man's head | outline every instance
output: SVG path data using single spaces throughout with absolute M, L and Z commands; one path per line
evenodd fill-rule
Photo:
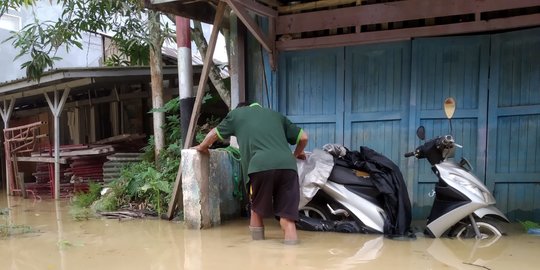
M 246 107 L 250 105 L 250 103 L 248 102 L 241 102 L 235 107 L 237 108 Z

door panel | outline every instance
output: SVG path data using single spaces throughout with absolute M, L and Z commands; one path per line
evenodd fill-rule
M 540 191 L 540 63 L 540 29 L 527 30 L 493 35 L 492 42 L 490 87 L 488 148 L 487 183 L 494 191 L 498 204 L 504 207 L 510 219 L 540 219 L 540 204 L 537 196 Z
M 301 52 L 293 52 L 283 53 L 280 59 L 280 77 L 278 94 L 279 104 L 279 111 L 283 113 L 293 122 L 305 129 L 309 136 L 308 150 L 319 148 L 328 143 L 343 143 L 343 125 L 342 121 L 343 115 L 343 48 L 337 49 L 325 49 Z
M 346 48 L 345 73 L 345 107 L 344 122 L 345 146 L 353 150 L 359 150 L 360 146 L 366 146 L 386 156 L 392 160 L 399 166 L 404 166 L 402 155 L 406 150 L 408 118 L 408 97 L 410 66 L 410 42 L 394 42 L 384 44 L 356 46 Z
M 472 165 L 476 175 L 485 182 L 498 201 L 497 206 L 512 219 L 540 219 L 540 60 L 540 28 L 500 34 L 418 39 L 411 41 L 284 53 L 280 55 L 278 90 L 279 110 L 310 133 L 309 150 L 322 147 L 325 143 L 339 143 L 354 151 L 365 145 L 387 156 L 400 166 L 413 200 L 413 218 L 426 218 L 433 200 L 429 195 L 437 180 L 426 160 L 405 159 L 402 154 L 412 150 L 421 143 L 414 135 L 418 126 L 425 125 L 428 138 L 451 133 L 464 148 L 456 151 L 455 159 L 467 158 Z M 443 110 L 443 100 L 450 96 L 456 98 L 457 108 L 452 123 L 452 132 Z
M 457 143 L 465 147 L 457 150 L 455 158 L 459 159 L 463 156 L 469 160 L 474 168 L 475 174 L 482 179 L 485 173 L 485 160 L 484 156 L 486 136 L 484 125 L 487 117 L 486 113 L 487 89 L 489 61 L 489 36 L 471 36 L 467 37 L 433 38 L 417 39 L 412 42 L 413 50 L 411 74 L 411 105 L 415 105 L 416 110 L 410 115 L 412 123 L 409 127 L 409 134 L 414 135 L 417 126 L 423 125 L 426 129 L 426 135 L 428 139 L 449 134 L 453 135 Z M 437 179 L 431 170 L 430 164 L 425 160 L 418 160 L 411 158 L 408 163 L 413 170 L 409 169 L 408 175 L 414 178 L 414 207 L 413 218 L 423 218 L 427 217 L 433 198 L 428 196 L 436 183 Z M 450 124 L 444 113 L 443 102 L 447 97 L 453 97 L 456 101 L 456 112 L 452 121 L 453 130 L 450 132 Z M 420 144 L 419 139 L 411 138 L 409 142 L 411 150 Z

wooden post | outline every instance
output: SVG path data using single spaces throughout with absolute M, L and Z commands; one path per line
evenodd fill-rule
M 157 12 L 150 11 L 149 15 L 150 31 L 151 32 L 150 37 L 152 45 L 150 49 L 150 59 L 149 57 L 151 76 L 151 81 L 152 103 L 153 109 L 157 109 L 163 107 L 163 82 L 161 48 L 162 48 L 161 41 L 161 33 L 159 16 Z M 165 113 L 163 112 L 153 111 L 153 125 L 155 149 L 154 151 L 157 162 L 159 154 L 163 149 L 165 144 L 165 138 L 164 131 L 162 127 L 165 122 Z
M 204 61 L 194 105 L 186 138 L 184 142 L 184 149 L 191 147 L 195 134 L 195 129 L 197 122 L 204 93 L 205 88 L 208 78 L 210 67 L 210 61 L 212 61 L 221 22 L 222 21 L 225 9 L 225 2 L 220 1 L 217 8 L 212 31 L 207 52 Z M 182 173 L 180 165 L 179 167 L 177 175 L 172 193 L 171 200 L 169 204 L 167 216 L 169 220 L 173 218 L 178 201 L 178 194 L 181 190 L 181 185 Z
M 3 106 L 0 110 L 0 114 L 2 118 L 4 125 L 4 129 L 9 128 L 9 120 L 13 111 L 14 106 L 16 98 L 12 98 L 14 99 L 9 100 L 9 104 L 8 106 L 7 100 L 3 100 Z M 10 155 L 9 151 L 8 146 L 9 145 L 5 144 L 5 162 L 6 184 L 6 191 L 7 195 L 12 195 L 10 186 L 11 180 L 12 178 L 13 180 L 13 172 L 9 156 Z
M 53 114 L 54 118 L 54 160 L 55 158 L 54 167 L 54 198 L 59 200 L 60 190 L 60 155 L 59 151 L 60 143 L 60 135 L 59 118 L 70 91 L 70 88 L 66 88 L 64 91 L 60 100 L 58 100 L 58 90 L 54 90 L 54 104 L 51 100 L 48 93 L 44 93 L 46 99 Z
M 26 187 L 25 186 L 24 179 L 21 179 L 18 168 L 18 160 L 16 155 L 14 153 L 11 158 L 11 160 L 13 168 L 13 174 L 18 186 L 21 191 L 22 196 L 26 199 L 27 197 Z
M 245 102 L 245 62 L 244 64 L 245 57 L 244 53 L 245 29 L 235 14 L 231 12 L 230 18 L 231 34 L 231 50 L 229 58 L 230 66 L 231 88 L 231 109 L 236 107 L 241 102 Z

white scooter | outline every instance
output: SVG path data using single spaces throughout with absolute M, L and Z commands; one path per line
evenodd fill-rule
M 505 234 L 497 220 L 508 221 L 504 214 L 494 207 L 495 199 L 489 191 L 470 171 L 471 166 L 465 158 L 458 164 L 449 160 L 453 155 L 456 147 L 462 147 L 455 143 L 451 134 L 425 142 L 414 151 L 405 154 L 405 157 L 427 158 L 439 180 L 434 190 L 435 198 L 424 234 L 431 237 L 439 237 L 444 236 L 482 239 L 491 236 L 499 236 Z M 381 194 L 374 185 L 369 174 L 341 166 L 335 165 L 330 176 L 326 182 L 319 186 L 320 189 L 310 202 L 300 208 L 301 218 L 297 225 L 300 229 L 322 231 L 384 233 L 384 224 L 387 214 L 384 209 Z M 446 99 L 445 104 L 445 111 L 450 121 L 455 109 L 455 103 L 453 99 Z M 425 140 L 425 127 L 420 127 L 417 131 L 417 135 L 421 140 Z

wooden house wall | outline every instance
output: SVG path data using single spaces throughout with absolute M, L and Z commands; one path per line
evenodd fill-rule
M 248 100 L 261 102 L 283 113 L 306 130 L 310 136 L 308 151 L 328 143 L 340 143 L 353 150 L 365 145 L 387 156 L 400 166 L 405 177 L 413 202 L 415 218 L 426 218 L 433 199 L 429 195 L 437 180 L 424 160 L 404 159 L 403 154 L 419 145 L 414 132 L 419 125 L 426 126 L 428 137 L 451 133 L 442 108 L 444 99 L 451 96 L 457 100 L 457 109 L 452 123 L 455 140 L 465 147 L 456 153 L 456 158 L 465 157 L 471 162 L 476 173 L 494 193 L 499 207 L 513 219 L 540 219 L 540 127 L 540 32 L 540 28 L 497 34 L 425 38 L 399 42 L 286 52 L 280 53 L 277 73 L 270 71 L 256 42 L 248 43 L 247 78 Z M 267 81 L 268 90 L 262 86 Z

